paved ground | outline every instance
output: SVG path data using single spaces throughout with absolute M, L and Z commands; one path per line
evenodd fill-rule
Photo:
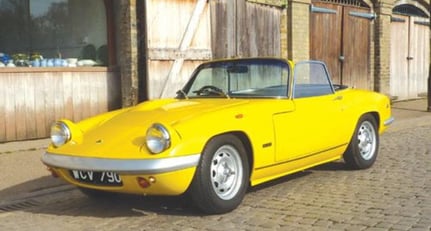
M 145 198 L 130 196 L 120 196 L 107 199 L 90 200 L 73 187 L 66 185 L 59 180 L 51 178 L 39 160 L 49 140 L 41 140 L 0 144 L 0 168 L 2 172 L 0 179 L 0 230 L 156 230 L 427 230 L 431 229 L 431 113 L 425 112 L 426 100 L 399 102 L 392 105 L 396 121 L 386 134 L 381 137 L 381 147 L 377 162 L 371 169 L 360 171 L 347 170 L 341 162 L 332 163 L 286 177 L 270 183 L 250 189 L 241 206 L 229 214 L 213 216 L 205 216 L 189 206 L 180 198 L 159 198 L 155 197 Z

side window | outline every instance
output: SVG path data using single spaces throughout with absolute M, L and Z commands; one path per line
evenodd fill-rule
M 313 61 L 307 62 L 300 62 L 295 65 L 294 72 L 294 98 L 299 98 L 319 96 L 331 94 L 334 92 L 325 64 L 321 62 Z

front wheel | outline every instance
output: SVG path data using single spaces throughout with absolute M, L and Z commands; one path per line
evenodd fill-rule
M 228 212 L 236 208 L 242 201 L 248 186 L 249 176 L 249 167 L 248 160 L 244 146 L 240 140 L 235 135 L 224 135 L 213 138 L 204 149 L 200 162 L 198 166 L 192 183 L 190 189 L 191 199 L 198 208 L 207 213 L 212 214 L 216 214 Z
M 344 155 L 344 159 L 346 163 L 350 166 L 355 169 L 365 169 L 371 167 L 374 163 L 377 157 L 379 146 L 379 137 L 376 119 L 370 114 L 366 114 L 359 119 L 358 123 L 352 138 L 348 147 Z

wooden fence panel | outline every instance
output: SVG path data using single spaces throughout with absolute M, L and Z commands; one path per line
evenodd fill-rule
M 281 9 L 277 7 L 253 3 L 243 0 L 232 1 L 228 0 L 221 0 L 219 1 L 212 1 L 211 9 L 211 15 L 213 43 L 213 57 L 217 58 L 236 57 L 269 56 L 280 56 L 281 52 Z
M 91 116 L 121 107 L 121 94 L 119 90 L 120 80 L 116 72 L 107 72 L 105 68 L 83 68 L 79 71 L 72 71 L 65 69 L 57 69 L 52 68 L 53 71 L 45 71 L 49 68 L 40 69 L 20 68 L 2 68 L 0 73 L 0 142 L 40 138 L 49 136 L 51 123 L 59 119 L 66 118 L 76 122 Z

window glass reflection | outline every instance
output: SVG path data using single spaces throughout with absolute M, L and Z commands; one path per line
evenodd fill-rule
M 82 66 L 107 65 L 108 60 L 106 14 L 103 0 L 0 0 L 0 61 L 5 65 L 12 62 L 18 66 Z

